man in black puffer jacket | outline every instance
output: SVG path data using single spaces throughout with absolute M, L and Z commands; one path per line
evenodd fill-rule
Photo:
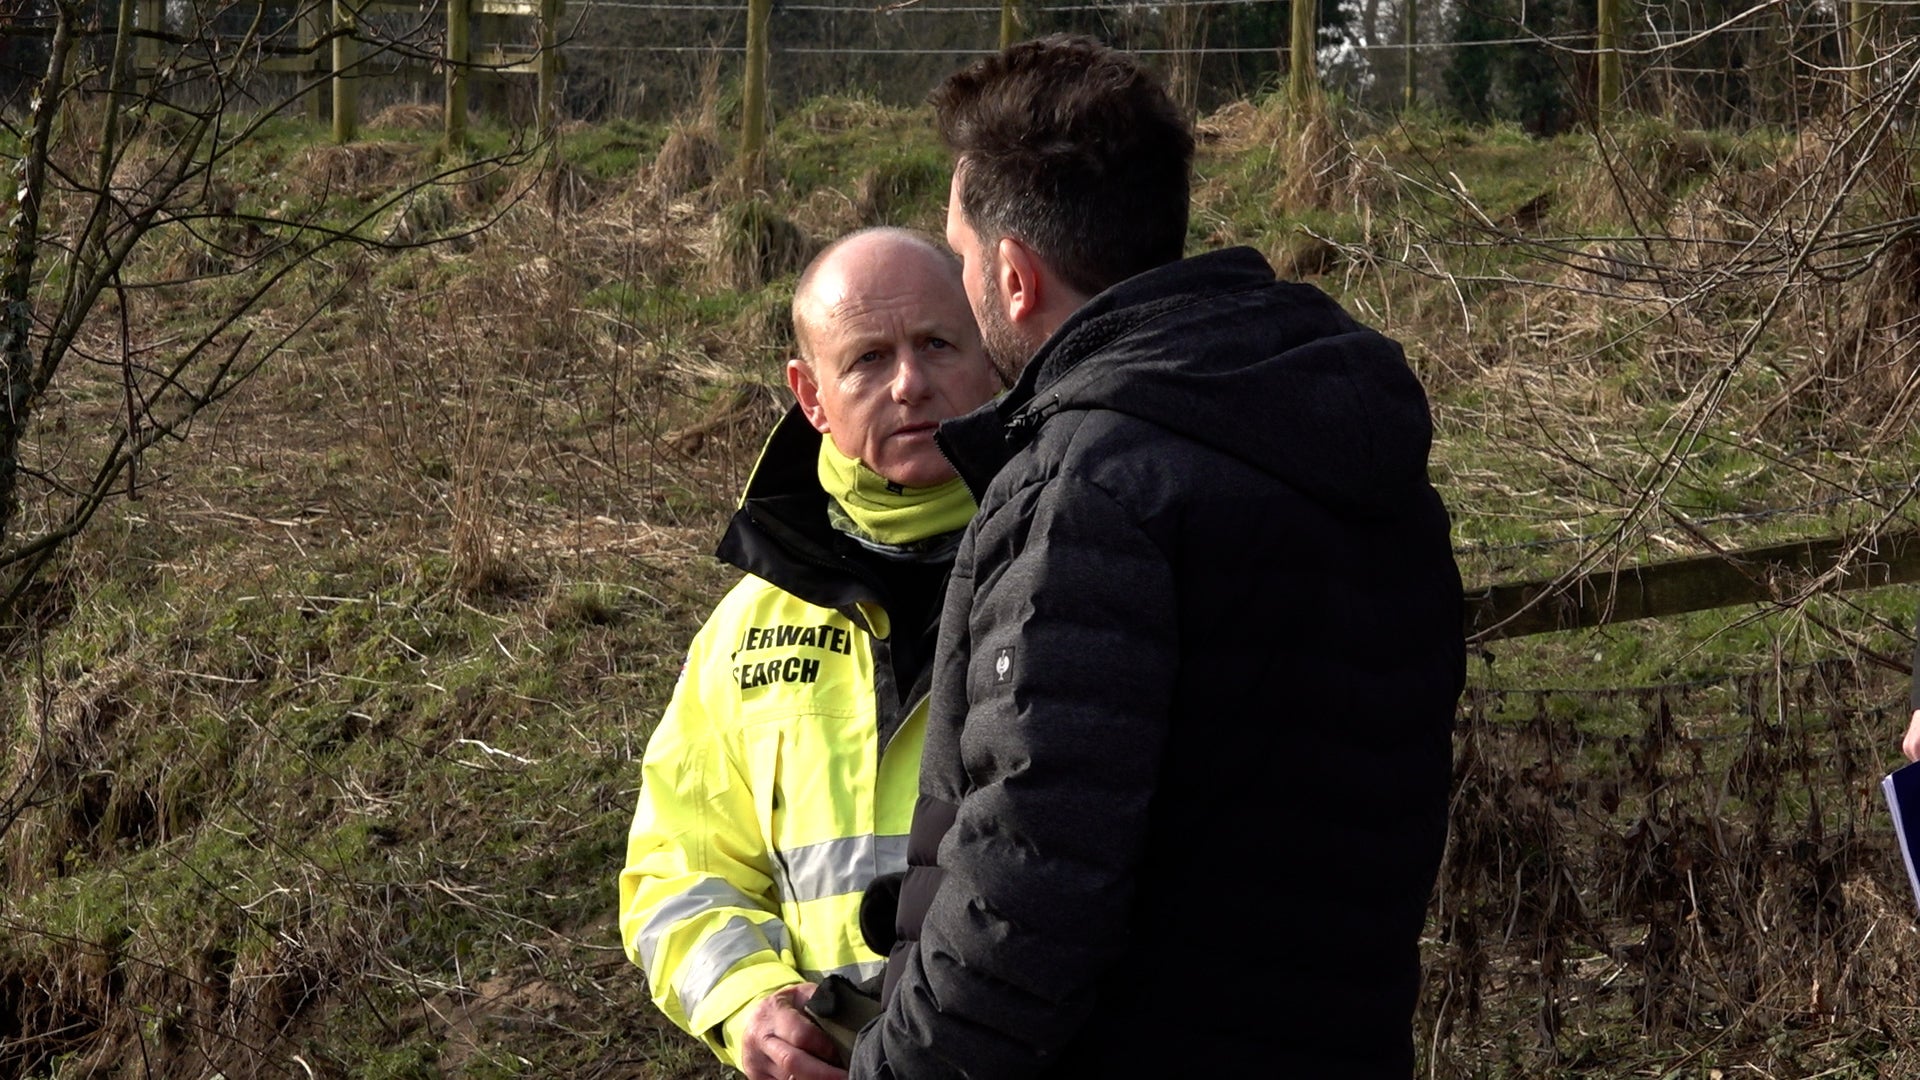
M 861 925 L 890 958 L 886 1013 L 863 1031 L 852 1060 L 854 1077 L 1409 1077 L 1420 932 L 1445 838 L 1453 713 L 1465 674 L 1461 591 L 1444 506 L 1425 476 L 1431 428 L 1424 392 L 1394 342 L 1356 322 L 1318 289 L 1278 281 L 1259 253 L 1241 247 L 1183 260 L 1192 138 L 1162 88 L 1128 59 L 1083 38 L 1026 42 L 953 76 L 933 95 L 938 125 L 957 158 L 947 226 L 991 354 L 1016 386 L 1003 400 L 943 425 L 938 440 L 982 506 L 960 549 L 946 596 L 907 878 L 870 889 Z

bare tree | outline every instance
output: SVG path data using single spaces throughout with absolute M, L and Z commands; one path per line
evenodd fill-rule
M 43 13 L 16 20 L 48 39 L 46 67 L 23 123 L 0 121 L 13 148 L 15 191 L 0 273 L 0 361 L 6 395 L 0 413 L 0 628 L 18 624 L 22 598 L 54 557 L 115 498 L 138 498 L 151 470 L 148 460 L 299 338 L 351 280 L 352 268 L 331 253 L 387 249 L 446 241 L 450 193 L 532 153 L 526 146 L 490 159 L 448 159 L 370 203 L 336 199 L 330 189 L 268 207 L 234 173 L 276 121 L 323 86 L 319 76 L 270 73 L 275 56 L 311 56 L 348 28 L 299 45 L 293 29 L 320 12 L 313 4 L 290 12 L 259 3 L 173 6 L 162 26 L 136 27 L 136 0 L 120 0 L 114 25 L 102 31 L 91 0 L 55 0 Z M 422 19 L 402 35 L 366 33 L 361 65 L 435 54 L 431 20 Z M 204 300 L 157 341 L 135 337 L 156 299 L 186 289 Z M 92 401 L 49 419 L 51 402 Z M 355 182 L 350 161 L 328 187 Z M 136 51 L 145 51 L 149 65 L 135 70 Z M 271 301 L 276 318 L 258 317 Z

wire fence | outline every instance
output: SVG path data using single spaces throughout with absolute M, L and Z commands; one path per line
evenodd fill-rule
M 1552 10 L 1505 0 L 1481 0 L 1421 6 L 1409 27 L 1403 0 L 1340 7 L 1324 17 L 1315 62 L 1323 85 L 1355 104 L 1377 110 L 1401 109 L 1410 98 L 1479 119 L 1513 119 L 1543 133 L 1565 129 L 1587 109 L 1599 46 L 1591 5 Z M 1727 14 L 1679 7 L 1650 10 L 1611 47 L 1627 61 L 1627 95 L 1637 107 L 1706 126 L 1792 123 L 1825 105 L 1848 55 L 1850 23 L 1833 11 L 1772 0 Z M 998 48 L 1001 7 L 973 1 L 776 5 L 769 26 L 775 104 L 852 90 L 893 104 L 918 102 L 934 80 L 926 58 L 966 59 Z M 578 115 L 670 111 L 737 76 L 745 51 L 745 4 L 641 0 L 607 0 L 570 9 L 577 31 L 564 46 L 573 74 L 569 104 Z M 1015 8 L 1022 36 L 1064 31 L 1091 33 L 1158 66 L 1190 107 L 1205 110 L 1276 84 L 1290 65 L 1287 53 L 1289 5 L 1282 0 L 1177 0 L 1160 4 L 1116 3 L 1022 4 Z M 1904 41 L 1915 4 L 1881 4 L 1880 40 Z
M 1356 106 L 1386 112 L 1417 101 L 1477 120 L 1511 119 L 1540 134 L 1565 130 L 1591 109 L 1599 43 L 1591 4 L 1552 8 L 1509 0 L 1466 0 L 1417 7 L 1409 25 L 1406 0 L 1382 0 L 1369 5 L 1338 5 L 1324 13 L 1314 62 L 1322 85 Z M 1829 105 L 1846 76 L 1858 27 L 1834 8 L 1769 0 L 1729 13 L 1684 7 L 1649 9 L 1610 48 L 1625 60 L 1625 93 L 1632 106 L 1700 127 L 1794 124 Z M 562 117 L 655 119 L 728 94 L 742 77 L 746 56 L 747 5 L 666 0 L 591 0 L 567 6 L 558 37 L 564 72 L 559 107 Z M 883 4 L 776 4 L 769 20 L 771 90 L 776 111 L 821 95 L 851 93 L 894 104 L 918 103 L 938 76 L 929 61 L 960 62 L 998 49 L 1002 8 L 975 0 L 910 0 Z M 1014 6 L 1020 35 L 1085 32 L 1148 59 L 1190 109 L 1207 110 L 1276 85 L 1288 68 L 1288 0 L 1174 0 L 1168 3 L 1025 3 Z M 361 93 L 371 109 L 392 101 L 440 102 L 442 84 L 432 60 L 445 52 L 443 7 L 431 0 L 413 11 L 368 6 L 357 17 L 355 34 L 372 43 L 405 41 L 414 66 Z M 0 94 L 15 99 L 34 74 L 35 34 L 47 23 L 45 0 L 20 0 L 0 50 Z M 538 48 L 536 21 L 480 14 L 473 23 L 471 46 L 478 51 Z M 1883 53 L 1899 53 L 1913 40 L 1919 6 L 1908 0 L 1875 3 L 1872 36 Z M 327 4 L 270 2 L 263 28 L 331 17 Z M 245 33 L 252 3 L 224 6 L 219 19 Z M 160 4 L 169 30 L 189 22 L 186 10 Z M 314 70 L 325 71 L 326 56 L 314 54 Z

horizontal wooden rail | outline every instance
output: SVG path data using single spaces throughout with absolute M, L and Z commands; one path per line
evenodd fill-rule
M 471 0 L 471 13 L 481 15 L 523 16 L 539 18 L 543 16 L 541 0 Z
M 541 51 L 522 48 L 494 45 L 470 51 L 469 74 L 539 74 L 541 65 L 547 60 Z
M 1468 592 L 1466 599 L 1466 630 L 1470 641 L 1484 641 L 1591 627 L 1739 605 L 1788 599 L 1805 583 L 1838 567 L 1842 570 L 1833 592 L 1920 581 L 1920 531 L 1904 529 L 1875 535 L 1855 534 L 1798 541 L 1766 547 L 1592 572 L 1561 583 L 1557 579 L 1501 584 Z

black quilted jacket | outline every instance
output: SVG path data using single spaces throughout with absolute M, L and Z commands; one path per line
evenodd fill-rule
M 1049 340 L 1006 399 L 942 426 L 940 441 L 982 504 L 957 558 L 943 612 L 910 870 L 900 891 L 885 1016 L 866 1027 L 855 1053 L 855 1077 L 1409 1077 L 1419 935 L 1445 837 L 1453 714 L 1464 676 L 1461 592 L 1444 506 L 1426 478 L 1431 429 L 1425 395 L 1394 342 L 1359 325 L 1318 289 L 1279 281 L 1257 252 L 1238 248 L 1165 265 L 1094 298 Z

